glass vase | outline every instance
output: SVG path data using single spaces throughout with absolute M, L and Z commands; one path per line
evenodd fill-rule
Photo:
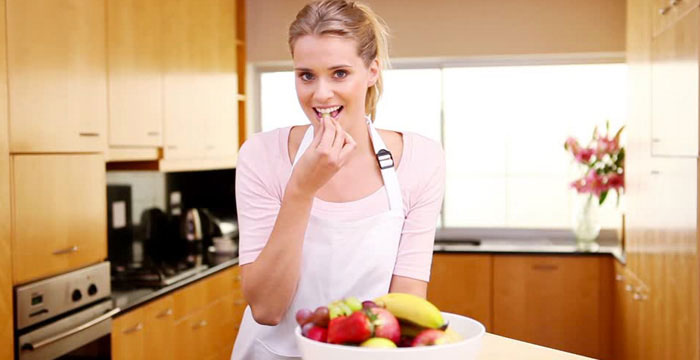
M 577 246 L 580 251 L 596 251 L 598 248 L 597 239 L 601 229 L 601 225 L 599 217 L 599 208 L 598 199 L 591 195 L 587 195 L 579 197 L 577 207 L 574 213 L 573 226 L 573 231 L 576 241 Z

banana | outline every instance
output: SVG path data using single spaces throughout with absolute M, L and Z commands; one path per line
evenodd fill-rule
M 420 297 L 414 295 L 403 293 L 391 293 L 377 298 L 373 301 L 378 305 L 384 307 L 400 320 L 427 328 L 436 329 L 445 328 L 447 324 L 438 308 L 428 301 Z

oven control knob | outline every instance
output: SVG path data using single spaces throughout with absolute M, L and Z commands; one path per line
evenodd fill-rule
M 77 289 L 72 292 L 72 300 L 75 302 L 80 301 L 82 297 L 81 291 Z
M 88 290 L 88 295 L 93 296 L 98 292 L 98 289 L 96 285 L 94 284 L 92 284 L 88 287 L 87 292 Z

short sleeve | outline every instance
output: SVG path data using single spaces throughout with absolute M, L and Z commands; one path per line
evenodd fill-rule
M 239 231 L 239 264 L 243 265 L 254 262 L 268 241 L 281 206 L 281 200 L 271 183 L 274 178 L 274 171 L 272 162 L 268 161 L 270 148 L 274 148 L 271 143 L 266 145 L 265 141 L 271 139 L 255 135 L 244 144 L 239 151 L 238 164 L 236 170 L 235 189 Z
M 410 173 L 403 178 L 419 179 L 409 187 L 409 203 L 399 246 L 398 255 L 393 274 L 429 282 L 437 221 L 442 205 L 445 189 L 445 156 L 440 144 L 432 140 L 418 136 L 414 136 L 413 148 L 410 152 L 406 171 Z

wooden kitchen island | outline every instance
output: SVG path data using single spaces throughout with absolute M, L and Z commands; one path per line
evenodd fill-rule
M 487 333 L 483 337 L 482 349 L 476 360 L 575 360 L 592 359 L 590 358 L 581 356 L 561 351 L 511 339 Z

